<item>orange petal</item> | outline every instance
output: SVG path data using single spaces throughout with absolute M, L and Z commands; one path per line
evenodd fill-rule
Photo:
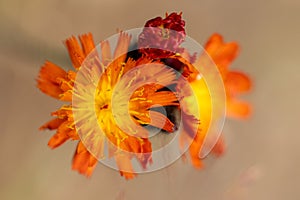
M 120 171 L 121 176 L 124 176 L 126 180 L 130 179 L 134 179 L 132 178 L 136 177 L 136 173 L 134 173 L 134 172 L 130 158 L 130 156 L 123 153 L 116 153 L 114 156 L 115 159 L 118 167 Z
M 151 152 L 152 152 L 151 142 L 147 139 L 144 139 L 131 136 L 127 136 L 129 137 L 127 138 L 121 143 L 120 148 L 131 153 L 137 158 L 143 168 L 146 168 L 148 164 L 152 162 Z
M 210 36 L 210 37 L 206 43 L 205 45 L 205 49 L 209 54 L 213 54 L 213 52 L 216 52 L 220 46 L 221 46 L 223 42 L 223 38 L 220 34 L 216 33 L 214 33 L 214 34 Z
M 68 79 L 72 81 L 73 83 L 75 81 L 76 77 L 76 72 L 75 72 L 71 70 L 67 72 L 67 75 Z
M 66 119 L 55 118 L 50 121 L 46 123 L 39 128 L 39 130 L 43 130 L 47 129 L 52 130 L 57 129 L 65 120 Z
M 110 45 L 108 41 L 102 41 L 100 44 L 101 47 L 102 61 L 105 66 L 110 62 L 112 58 L 111 53 Z
M 120 175 L 124 177 L 126 180 L 130 180 L 136 177 L 137 175 L 135 173 L 131 172 L 120 171 Z
M 117 59 L 117 63 L 121 63 L 125 61 L 126 56 L 131 39 L 131 36 L 124 32 L 120 32 L 119 35 L 119 37 L 116 49 L 113 56 L 116 61 Z
M 85 147 L 82 142 L 79 142 L 73 158 L 73 160 L 72 169 L 77 171 L 81 174 L 86 175 L 84 176 L 90 177 L 92 174 L 95 167 L 97 163 L 97 159 L 91 155 L 87 149 Z
M 160 128 L 170 133 L 174 132 L 176 129 L 175 125 L 164 115 L 158 112 L 153 111 L 149 111 L 150 116 L 151 120 L 150 126 L 151 125 L 152 125 L 156 127 Z M 163 126 L 160 126 L 161 125 Z
M 160 128 L 170 133 L 174 132 L 175 130 L 176 129 L 174 124 L 164 115 L 158 112 L 154 111 L 149 111 L 149 119 L 148 121 L 144 121 L 145 123 L 155 127 Z
M 111 81 L 111 85 L 115 85 L 122 74 L 123 66 L 125 64 L 125 60 L 127 56 L 127 53 L 129 45 L 131 38 L 132 37 L 127 34 L 128 33 L 120 32 L 118 41 L 117 46 L 114 53 L 114 59 L 112 63 L 111 62 L 109 67 L 112 73 L 110 75 Z
M 140 163 L 144 169 L 145 167 L 146 169 L 147 164 L 151 164 L 152 162 L 152 145 L 149 139 L 143 139 L 142 147 L 141 149 L 141 153 L 143 153 L 142 156 L 137 156 L 137 158 L 140 162 Z
M 126 139 L 121 142 L 120 141 L 119 148 L 122 150 L 134 153 L 136 153 L 140 151 L 140 147 L 141 145 L 139 141 L 137 140 L 138 139 L 131 136 L 128 136 Z
M 114 133 L 113 131 L 114 135 L 110 135 L 107 137 L 109 141 L 109 147 L 110 151 L 109 153 L 110 157 L 115 155 L 115 153 L 119 151 L 123 151 L 128 152 L 128 156 L 131 158 L 130 156 L 135 156 L 138 160 L 144 169 L 151 160 L 151 151 L 152 153 L 151 142 L 146 138 L 141 138 L 136 136 L 132 136 L 125 133 L 121 133 L 121 130 L 116 131 L 115 129 Z M 123 136 L 120 136 L 125 134 L 126 135 L 122 141 L 118 143 L 118 138 L 122 137 Z
M 46 61 L 44 65 L 41 68 L 38 76 L 37 83 L 37 87 L 44 93 L 49 95 L 50 96 L 58 99 L 60 94 L 64 93 L 63 92 L 63 91 L 60 87 L 58 81 L 57 83 L 57 78 L 66 76 L 66 72 L 58 66 L 48 61 Z
M 200 136 L 199 138 L 199 134 L 197 134 L 190 146 L 189 149 L 191 160 L 192 164 L 195 168 L 200 169 L 203 167 L 203 164 L 199 156 L 199 153 L 201 148 L 203 144 L 203 140 Z
M 92 34 L 90 33 L 86 33 L 88 34 L 84 34 L 80 36 L 79 35 L 79 39 L 81 43 L 83 50 L 83 51 L 86 57 L 95 47 L 95 45 Z
M 83 51 L 80 46 L 80 45 L 75 37 L 76 36 L 72 36 L 72 37 L 66 40 L 65 43 L 66 47 L 67 47 L 70 58 L 74 68 L 78 69 L 81 65 L 85 58 L 84 52 Z
M 69 136 L 65 133 L 58 132 L 52 136 L 48 143 L 48 146 L 53 149 L 59 146 L 65 142 L 69 139 Z
M 73 82 L 69 80 L 68 79 L 68 75 L 64 78 L 62 78 L 60 77 L 56 79 L 56 82 L 60 84 L 60 88 L 64 91 L 71 90 L 73 89 Z
M 176 94 L 174 92 L 168 91 L 159 91 L 161 92 L 157 92 L 148 96 L 147 97 L 148 102 L 150 100 L 152 105 L 169 106 L 173 105 L 175 106 L 180 104 L 176 102 L 178 100 Z M 146 91 L 145 92 L 146 94 Z
M 71 118 L 73 114 L 72 110 L 72 106 L 70 105 L 65 105 L 63 106 L 59 109 L 58 110 L 51 113 L 52 116 L 56 116 L 60 118 Z
M 228 69 L 228 65 L 234 60 L 238 53 L 239 48 L 238 44 L 234 42 L 226 43 L 223 40 L 222 36 L 218 34 L 213 34 L 209 39 L 205 46 L 205 49 L 207 52 L 211 57 L 219 69 L 223 76 L 223 78 L 226 73 Z
M 66 101 L 71 102 L 72 100 L 72 94 L 73 96 L 72 90 L 69 90 L 63 93 L 64 94 L 59 95 L 59 99 L 63 101 Z
M 72 129 L 68 132 L 67 133 L 67 134 L 69 137 L 70 138 L 73 140 L 79 140 L 80 139 L 78 134 L 76 130 L 77 129 Z
M 48 146 L 53 149 L 59 146 L 65 142 L 69 139 L 71 134 L 68 133 L 72 131 L 72 129 L 70 127 L 73 122 L 72 122 L 65 120 L 58 128 L 57 133 L 52 136 L 48 143 Z
M 251 107 L 248 103 L 236 100 L 228 100 L 227 103 L 227 116 L 235 118 L 240 118 L 244 119 L 250 116 L 251 111 Z
M 225 83 L 226 90 L 231 94 L 246 92 L 250 90 L 252 85 L 251 82 L 250 78 L 245 74 L 241 72 L 233 71 L 231 71 L 227 73 Z
M 221 136 L 220 136 L 217 142 L 214 147 L 213 146 L 212 152 L 214 155 L 219 156 L 223 155 L 225 151 L 225 145 L 224 138 Z
M 135 67 L 141 65 L 137 63 L 138 62 L 129 57 L 126 62 L 125 66 L 124 67 L 123 74 L 125 74 L 129 71 Z

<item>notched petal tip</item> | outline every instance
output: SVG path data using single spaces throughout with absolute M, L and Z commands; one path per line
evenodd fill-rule
M 44 65 L 41 68 L 38 75 L 37 82 L 37 87 L 44 93 L 54 98 L 59 99 L 59 95 L 64 92 L 63 91 L 60 87 L 58 81 L 57 83 L 57 78 L 62 77 L 63 77 L 67 74 L 66 73 L 63 69 L 51 62 L 47 61 L 46 61 Z
M 205 45 L 205 49 L 210 56 L 213 60 L 223 75 L 224 71 L 228 70 L 228 67 L 234 59 L 235 59 L 239 52 L 239 47 L 238 43 L 234 42 L 230 42 L 228 43 L 224 42 L 223 38 L 220 34 L 216 33 L 210 37 L 208 41 Z
M 74 68 L 76 69 L 80 68 L 81 65 L 84 60 L 85 56 L 83 51 L 80 46 L 80 45 L 77 40 L 75 36 L 72 36 L 64 41 L 64 43 L 67 49 L 72 63 Z
M 94 38 L 93 40 L 93 35 L 90 33 L 85 33 L 87 34 L 83 34 L 79 36 L 80 44 L 81 42 L 82 47 L 85 57 L 89 55 L 89 54 L 95 47 Z

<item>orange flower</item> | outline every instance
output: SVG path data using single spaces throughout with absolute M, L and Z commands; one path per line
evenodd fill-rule
M 205 46 L 205 50 L 212 59 L 218 68 L 224 84 L 226 95 L 227 117 L 245 118 L 250 115 L 250 105 L 247 103 L 236 99 L 239 94 L 250 91 L 251 86 L 251 82 L 248 76 L 241 72 L 235 71 L 230 71 L 229 67 L 231 63 L 237 55 L 238 51 L 238 44 L 234 42 L 229 43 L 225 43 L 219 34 L 213 34 L 210 38 Z M 186 111 L 188 115 L 192 113 L 200 122 L 195 138 L 187 137 L 189 134 L 186 127 L 184 131 L 183 131 L 181 143 L 191 142 L 189 149 L 192 164 L 197 168 L 202 168 L 202 162 L 200 156 L 199 158 L 200 151 L 203 146 L 204 140 L 207 135 L 207 133 L 211 120 L 211 114 L 212 110 L 211 105 L 211 99 L 209 91 L 205 82 L 202 78 L 198 79 L 196 78 L 198 74 L 191 64 L 185 70 L 184 74 L 186 74 L 197 100 L 200 109 L 199 113 L 194 114 L 192 110 L 196 110 L 196 103 L 190 101 L 189 97 L 184 99 L 184 103 L 187 103 L 190 110 Z M 224 142 L 221 136 L 211 151 L 216 155 L 221 155 L 224 151 L 225 147 Z M 189 124 L 189 126 L 195 126 L 195 122 L 194 124 Z
M 56 148 L 68 140 L 79 140 L 78 127 L 82 131 L 86 131 L 87 135 L 91 136 L 91 142 L 97 146 L 97 155 L 92 155 L 86 148 L 82 141 L 79 142 L 73 160 L 73 169 L 87 176 L 91 175 L 97 163 L 97 159 L 101 158 L 103 151 L 103 138 L 109 139 L 109 144 L 110 156 L 114 157 L 119 168 L 121 175 L 128 179 L 133 178 L 135 173 L 131 164 L 131 158 L 136 157 L 144 169 L 151 160 L 151 144 L 147 137 L 147 133 L 146 129 L 140 129 L 143 135 L 129 135 L 117 126 L 112 110 L 113 89 L 119 81 L 123 74 L 141 64 L 150 64 L 158 65 L 161 63 L 142 57 L 137 60 L 126 59 L 126 55 L 131 37 L 121 31 L 117 46 L 113 56 L 110 55 L 110 46 L 107 41 L 101 42 L 102 62 L 94 62 L 91 74 L 93 69 L 106 69 L 99 80 L 96 92 L 95 98 L 89 102 L 93 108 L 94 105 L 99 124 L 106 137 L 93 137 L 93 128 L 87 123 L 76 127 L 73 112 L 72 98 L 77 71 L 65 71 L 56 65 L 48 61 L 41 68 L 37 82 L 37 86 L 40 90 L 48 95 L 63 101 L 69 102 L 71 104 L 63 106 L 58 110 L 52 113 L 55 118 L 42 126 L 41 130 L 48 129 L 57 131 L 49 141 L 48 145 L 52 148 Z M 169 91 L 159 91 L 163 86 L 159 84 L 148 84 L 136 89 L 130 98 L 129 103 L 129 111 L 131 118 L 136 125 L 142 124 L 155 126 L 170 132 L 174 132 L 174 124 L 165 116 L 158 112 L 149 109 L 158 104 L 162 106 L 173 105 L 177 105 L 177 98 L 173 92 Z M 86 35 L 79 36 L 81 47 L 74 36 L 66 40 L 65 44 L 68 50 L 73 66 L 76 70 L 80 69 L 84 60 L 92 51 L 95 47 L 91 33 Z M 172 71 L 162 67 L 160 71 L 165 72 L 154 76 L 162 80 L 165 86 L 173 83 L 176 77 Z M 128 89 L 135 81 L 125 79 L 126 84 L 121 85 L 122 89 L 119 95 L 119 99 L 125 96 Z M 124 107 L 117 105 L 118 112 L 124 112 Z M 150 67 L 148 72 L 154 75 Z M 95 59 L 99 59 L 96 54 Z M 165 121 L 164 125 L 160 121 Z

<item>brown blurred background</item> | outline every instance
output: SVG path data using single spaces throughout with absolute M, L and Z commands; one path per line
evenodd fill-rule
M 72 0 L 0 0 L 0 84 L 1 92 L 0 161 L 0 200 L 8 200 L 99 199 L 109 200 L 192 199 L 217 200 L 263 200 L 267 199 L 280 200 L 284 199 L 295 200 L 300 199 L 299 183 L 300 179 L 300 136 L 298 127 L 300 120 L 300 54 L 300 0 L 251 1 L 229 0 L 225 1 L 199 0 L 142 0 L 90 0 L 86 1 Z M 251 94 L 244 97 L 253 103 L 254 111 L 253 116 L 247 121 L 227 120 L 224 131 L 228 147 L 225 155 L 219 159 L 211 158 L 207 160 L 205 170 L 197 171 L 179 160 L 168 168 L 153 173 L 141 175 L 133 181 L 124 181 L 117 172 L 102 165 L 98 165 L 91 179 L 87 179 L 71 170 L 71 160 L 76 144 L 70 141 L 56 150 L 50 150 L 47 146 L 47 142 L 53 132 L 39 132 L 38 127 L 50 118 L 49 113 L 59 107 L 61 103 L 42 94 L 35 87 L 35 80 L 40 66 L 47 59 L 67 68 L 71 64 L 61 41 L 72 35 L 93 32 L 96 43 L 115 33 L 117 29 L 129 29 L 143 26 L 145 21 L 158 15 L 163 15 L 167 11 L 183 11 L 188 35 L 203 44 L 210 35 L 215 32 L 221 33 L 227 41 L 237 40 L 243 49 L 232 67 L 248 73 L 253 78 L 254 88 Z

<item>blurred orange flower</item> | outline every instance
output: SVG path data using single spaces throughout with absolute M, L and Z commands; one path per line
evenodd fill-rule
M 182 70 L 182 75 L 189 81 L 197 102 L 192 101 L 189 95 L 184 95 L 182 103 L 187 105 L 188 110 L 182 110 L 182 115 L 185 119 L 183 122 L 184 128 L 181 137 L 180 145 L 182 149 L 185 144 L 190 144 L 189 148 L 189 152 L 192 164 L 197 168 L 202 168 L 202 162 L 199 155 L 205 139 L 208 133 L 212 115 L 212 111 L 211 98 L 208 87 L 203 78 L 197 79 L 202 74 L 193 66 L 203 61 L 200 54 L 197 59 L 194 55 L 190 55 L 188 51 L 180 46 L 184 40 L 185 34 L 185 22 L 182 18 L 182 14 L 172 13 L 167 15 L 164 19 L 157 17 L 146 22 L 145 27 L 156 27 L 159 29 L 144 29 L 143 33 L 139 36 L 140 47 L 146 48 L 142 49 L 145 54 L 153 58 L 164 58 L 170 66 L 181 72 Z M 230 65 L 236 57 L 238 53 L 239 47 L 236 42 L 225 43 L 221 35 L 217 34 L 213 34 L 209 39 L 204 48 L 206 52 L 210 57 L 219 70 L 225 88 L 226 98 L 226 116 L 241 119 L 248 118 L 251 112 L 251 107 L 248 103 L 238 99 L 239 94 L 249 92 L 252 84 L 250 78 L 242 72 L 230 70 Z M 225 148 L 224 141 L 221 135 L 211 151 L 216 155 L 220 155 L 224 152 Z M 163 30 L 170 27 L 178 32 L 173 33 L 173 37 L 166 38 L 162 37 L 166 31 Z M 182 55 L 176 55 L 159 49 L 163 46 L 170 46 L 171 49 L 180 53 Z M 182 89 L 180 82 L 176 89 L 179 93 Z M 196 112 L 198 105 L 200 109 L 199 113 Z M 158 48 L 146 49 L 149 46 Z M 146 41 L 145 38 L 152 38 Z M 193 130 L 198 130 L 194 134 Z M 189 60 L 182 58 L 189 58 Z M 204 54 L 204 60 L 206 59 Z
M 226 95 L 226 107 L 227 111 L 226 116 L 242 119 L 249 117 L 251 112 L 251 107 L 249 103 L 237 99 L 238 95 L 244 93 L 249 92 L 252 84 L 250 78 L 242 72 L 236 71 L 232 71 L 228 68 L 237 55 L 239 47 L 237 43 L 233 42 L 227 43 L 224 42 L 222 36 L 218 34 L 213 34 L 209 39 L 205 46 L 206 51 L 218 68 L 224 84 Z M 187 139 L 185 135 L 189 135 L 188 131 L 184 130 L 181 143 L 185 143 L 188 140 L 192 140 L 189 150 L 192 164 L 197 168 L 201 168 L 203 165 L 199 155 L 209 128 L 211 120 L 211 115 L 212 111 L 209 91 L 203 79 L 196 79 L 199 72 L 193 70 L 193 66 L 185 69 L 186 78 L 190 81 L 190 84 L 197 99 L 200 108 L 199 119 L 197 119 L 200 123 L 196 134 L 193 139 L 189 137 Z M 225 147 L 224 140 L 221 136 L 213 147 L 212 151 L 215 155 L 219 156 L 224 153 Z M 195 110 L 195 104 L 190 102 L 186 102 L 191 110 Z M 189 126 L 195 126 L 195 124 L 190 123 Z

